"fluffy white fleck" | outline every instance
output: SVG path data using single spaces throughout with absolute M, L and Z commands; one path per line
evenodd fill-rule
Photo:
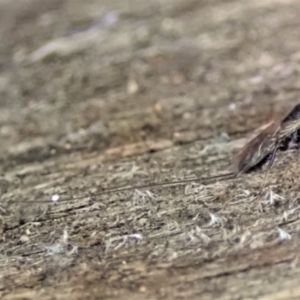
M 46 250 L 46 255 L 52 256 L 50 255 L 56 255 L 62 253 L 63 253 L 64 250 L 61 244 L 58 243 L 50 246 L 46 246 L 44 249 Z
M 273 205 L 274 205 L 276 200 L 285 200 L 285 198 L 275 193 L 270 189 L 266 194 L 265 199 L 268 204 Z
M 134 234 L 132 234 L 120 236 L 112 238 L 109 239 L 106 243 L 106 252 L 111 248 L 113 248 L 113 251 L 120 249 L 123 246 L 130 240 L 134 240 L 139 243 L 140 242 L 144 239 L 143 238 L 142 234 L 138 233 Z M 117 244 L 114 248 L 113 246 L 114 242 L 115 244 L 117 241 Z
M 140 199 L 145 200 L 147 198 L 152 199 L 156 197 L 156 195 L 148 190 L 146 192 L 142 192 L 136 189 L 135 191 L 135 195 L 139 198 L 142 198 Z
M 278 238 L 280 241 L 289 240 L 291 240 L 291 235 L 287 232 L 284 230 L 280 228 L 278 228 L 278 234 L 279 232 Z
M 241 235 L 240 240 L 240 245 L 243 246 L 247 245 L 248 244 L 252 241 L 252 233 L 248 230 L 247 230 Z
M 54 194 L 53 196 L 52 194 L 51 201 L 53 202 L 57 202 L 59 200 L 60 196 L 58 194 Z
M 248 190 L 243 190 L 244 194 L 247 196 L 248 196 L 252 193 Z
M 231 103 L 228 107 L 230 111 L 231 109 L 231 111 L 236 109 L 236 104 L 234 103 Z
M 209 216 L 210 214 L 210 220 L 209 225 L 211 226 L 217 224 L 221 224 L 223 223 L 223 219 L 222 218 L 210 213 Z
M 66 244 L 68 243 L 69 234 L 68 233 L 66 229 L 63 231 L 63 234 L 61 238 L 61 241 Z
M 136 240 L 137 241 L 142 241 L 143 240 L 143 236 L 141 234 L 137 233 L 136 234 L 132 234 L 125 236 L 125 237 Z

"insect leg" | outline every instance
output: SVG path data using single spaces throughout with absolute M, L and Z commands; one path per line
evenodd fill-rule
M 277 137 L 276 140 L 275 146 L 271 154 L 271 156 L 268 163 L 265 173 L 264 179 L 263 188 L 264 189 L 266 185 L 267 176 L 269 171 L 271 168 L 275 160 L 276 154 L 279 147 L 279 140 Z

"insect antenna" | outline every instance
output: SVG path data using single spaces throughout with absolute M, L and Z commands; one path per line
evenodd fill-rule
M 59 199 L 59 203 L 68 202 L 84 199 L 88 197 L 100 196 L 110 194 L 138 189 L 150 188 L 163 186 L 180 185 L 192 182 L 197 182 L 208 183 L 212 181 L 224 180 L 228 180 L 236 178 L 237 174 L 238 173 L 230 172 L 229 173 L 211 176 L 207 177 L 187 179 L 175 181 L 167 182 L 163 182 L 146 184 L 135 186 L 129 186 L 113 188 L 98 192 L 94 193 L 87 194 L 80 196 L 61 198 L 61 195 L 57 194 L 52 196 L 52 199 L 55 195 L 56 200 L 51 199 L 51 195 L 49 199 L 40 200 L 34 200 L 29 203 L 49 203 L 50 201 L 55 202 Z M 24 201 L 16 200 L 9 200 L 8 203 L 24 203 Z
M 261 190 L 262 190 L 266 187 L 267 177 L 268 174 L 275 160 L 276 155 L 279 147 L 279 140 L 280 139 L 276 138 L 276 142 L 275 147 L 269 159 L 269 161 L 265 172 L 263 186 Z

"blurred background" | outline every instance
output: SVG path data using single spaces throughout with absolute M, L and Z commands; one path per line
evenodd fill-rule
M 298 1 L 267 0 L 255 1 L 211 0 L 159 0 L 149 1 L 133 0 L 127 1 L 101 0 L 20 0 L 16 1 L 0 0 L 0 154 L 4 157 L 8 156 L 19 162 L 41 160 L 70 151 L 103 151 L 112 148 L 149 141 L 150 145 L 145 151 L 153 151 L 173 145 L 189 143 L 197 140 L 232 139 L 244 136 L 267 121 L 273 111 L 280 111 L 293 106 L 298 101 L 299 81 L 300 42 L 299 19 L 300 5 Z M 130 152 L 121 156 L 136 154 Z

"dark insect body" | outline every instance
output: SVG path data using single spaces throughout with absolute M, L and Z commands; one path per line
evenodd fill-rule
M 238 154 L 236 167 L 238 173 L 244 173 L 252 171 L 260 167 L 264 164 L 269 161 L 269 169 L 274 161 L 277 151 L 285 151 L 292 148 L 299 148 L 300 142 L 300 104 L 298 104 L 283 118 L 280 120 L 275 120 L 271 123 L 260 133 L 246 144 Z

